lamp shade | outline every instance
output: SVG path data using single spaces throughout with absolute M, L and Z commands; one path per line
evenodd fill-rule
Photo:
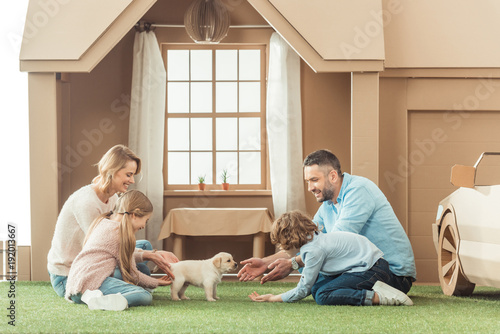
M 184 24 L 188 34 L 196 43 L 207 44 L 217 44 L 226 36 L 230 25 L 230 15 L 225 5 L 219 0 L 194 0 L 188 8 L 184 16 Z

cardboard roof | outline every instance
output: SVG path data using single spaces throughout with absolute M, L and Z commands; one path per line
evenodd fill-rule
M 384 41 L 381 0 L 358 0 L 355 4 L 348 0 L 333 1 L 317 0 L 247 0 L 315 71 L 321 72 L 383 71 L 384 51 Z M 158 0 L 56 0 L 44 1 L 30 0 L 20 56 L 21 71 L 32 72 L 90 72 L 133 27 Z M 359 40 L 360 45 L 352 44 Z
M 20 55 L 20 71 L 35 72 L 90 72 L 109 52 L 140 19 L 157 0 L 58 0 L 44 1 L 30 0 L 28 8 Z

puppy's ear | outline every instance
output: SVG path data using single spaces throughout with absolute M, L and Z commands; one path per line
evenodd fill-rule
M 222 267 L 221 266 L 222 261 L 222 257 L 216 257 L 213 261 L 214 266 L 218 268 Z

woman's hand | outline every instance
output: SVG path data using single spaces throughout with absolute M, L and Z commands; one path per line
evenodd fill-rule
M 144 260 L 153 261 L 161 271 L 165 273 L 169 278 L 176 279 L 172 272 L 170 268 L 170 263 L 174 263 L 179 262 L 178 258 L 174 254 L 170 252 L 164 251 L 144 251 L 143 258 Z
M 179 260 L 172 252 L 164 251 L 157 251 L 156 254 L 159 254 L 166 262 L 171 263 L 175 263 L 179 262 Z
M 252 301 L 257 302 L 281 302 L 283 301 L 281 297 L 281 295 L 274 295 L 270 294 L 260 295 L 256 292 L 254 291 L 253 293 L 249 295 L 249 297 Z

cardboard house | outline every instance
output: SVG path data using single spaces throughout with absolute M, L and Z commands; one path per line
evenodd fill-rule
M 378 184 L 389 200 L 411 240 L 415 255 L 419 282 L 438 283 L 437 260 L 431 230 L 439 201 L 455 189 L 449 182 L 450 167 L 455 164 L 471 165 L 481 151 L 500 151 L 500 45 L 498 35 L 500 28 L 500 2 L 453 0 L 337 0 L 223 0 L 230 10 L 232 25 L 246 27 L 231 29 L 222 43 L 254 43 L 268 45 L 271 34 L 277 31 L 301 58 L 301 83 L 303 156 L 317 149 L 328 148 L 339 157 L 344 171 L 369 178 Z M 189 4 L 187 0 L 95 0 L 77 1 L 48 0 L 30 1 L 20 59 L 20 70 L 28 73 L 29 83 L 32 244 L 30 249 L 31 265 L 26 276 L 33 280 L 47 280 L 46 258 L 60 207 L 71 193 L 89 182 L 97 174 L 94 165 L 110 146 L 128 141 L 127 98 L 131 92 L 132 50 L 136 23 L 143 21 L 167 25 L 154 30 L 159 43 L 193 43 L 183 28 L 183 16 Z M 203 200 L 206 207 L 264 207 L 272 210 L 271 188 L 255 192 L 229 193 L 225 196 L 205 196 Z M 164 216 L 170 209 L 192 205 L 194 195 L 165 191 Z M 193 241 L 191 257 L 210 255 L 216 247 Z M 242 250 L 252 240 L 227 241 L 227 248 L 234 247 L 237 260 L 250 254 Z M 307 211 L 313 215 L 319 207 L 312 195 L 306 193 Z

